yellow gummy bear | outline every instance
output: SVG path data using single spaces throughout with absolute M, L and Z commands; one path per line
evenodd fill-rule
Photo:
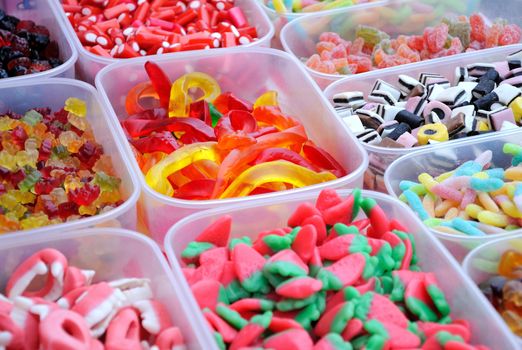
M 7 131 L 11 130 L 16 126 L 17 122 L 9 117 L 7 116 L 2 116 L 4 117 L 0 117 L 0 131 Z
M 29 229 L 36 228 L 49 225 L 50 221 L 47 215 L 43 213 L 38 213 L 30 216 L 20 221 L 20 223 L 23 229 Z
M 277 91 L 275 91 L 271 90 L 266 92 L 257 98 L 257 99 L 254 104 L 253 108 L 255 109 L 261 106 L 278 106 L 278 99 L 277 101 L 278 96 Z
M 189 105 L 193 102 L 201 100 L 205 100 L 208 102 L 212 102 L 221 94 L 221 90 L 217 81 L 208 74 L 197 72 L 192 72 L 184 75 L 176 80 L 171 86 L 169 106 L 169 117 L 184 117 L 188 115 L 188 111 Z M 195 88 L 200 89 L 203 95 L 195 100 L 189 95 L 189 91 Z
M 81 117 L 85 117 L 87 113 L 87 105 L 85 101 L 77 98 L 71 97 L 70 96 L 65 102 L 64 110 L 71 113 Z
M 17 161 L 16 157 L 5 150 L 1 150 L 3 151 L 0 151 L 0 166 L 1 166 L 11 171 L 15 171 L 17 168 Z

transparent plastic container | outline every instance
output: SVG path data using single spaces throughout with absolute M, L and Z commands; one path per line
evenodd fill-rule
M 153 241 L 138 233 L 121 229 L 106 228 L 102 229 L 91 229 L 67 232 L 56 231 L 47 235 L 35 236 L 29 241 L 22 236 L 0 236 L 0 290 L 4 290 L 8 280 L 15 268 L 31 255 L 44 248 L 53 248 L 59 250 L 68 258 L 69 264 L 84 269 L 91 269 L 96 271 L 94 282 L 134 277 L 139 278 L 148 278 L 151 282 L 154 297 L 165 305 L 175 326 L 179 327 L 182 332 L 188 349 L 206 349 L 207 335 L 202 328 L 202 318 L 193 306 L 185 301 L 188 297 L 176 281 L 161 251 Z
M 522 26 L 522 17 L 514 9 L 520 6 L 520 2 L 516 0 L 498 2 L 485 0 L 467 1 L 442 1 L 438 3 L 432 0 L 392 0 L 384 3 L 363 5 L 315 14 L 298 18 L 284 27 L 281 33 L 281 41 L 285 50 L 300 59 L 308 59 L 311 55 L 316 53 L 316 44 L 321 33 L 328 31 L 336 32 L 345 39 L 352 41 L 355 37 L 355 30 L 359 24 L 375 27 L 388 33 L 391 38 L 396 38 L 398 34 L 415 35 L 422 35 L 424 28 L 438 24 L 442 18 L 451 14 L 462 15 L 469 15 L 475 12 L 480 12 L 493 21 L 497 17 L 506 18 L 509 22 Z M 307 71 L 322 88 L 326 88 L 330 84 L 343 78 L 352 76 L 328 74 L 319 72 L 306 67 Z M 428 5 L 434 9 L 428 12 L 424 10 L 420 11 L 419 5 Z M 440 58 L 428 62 L 441 62 L 447 58 Z M 389 69 L 380 69 L 378 74 L 385 74 Z M 403 66 L 407 71 L 411 64 Z M 356 75 L 363 77 L 367 73 Z M 469 54 L 459 54 L 459 56 Z
M 66 99 L 70 97 L 76 97 L 86 101 L 88 109 L 87 118 L 93 130 L 97 142 L 103 145 L 105 154 L 110 155 L 117 175 L 122 180 L 120 188 L 124 202 L 119 206 L 102 214 L 58 224 L 25 231 L 17 231 L 23 238 L 30 234 L 33 238 L 42 234 L 46 235 L 52 232 L 61 232 L 74 229 L 96 226 L 113 226 L 131 229 L 136 229 L 136 203 L 139 196 L 139 188 L 135 175 L 130 172 L 127 158 L 123 155 L 122 147 L 114 136 L 115 132 L 108 121 L 107 112 L 100 100 L 98 93 L 91 85 L 75 80 L 60 78 L 53 78 L 49 79 L 27 80 L 20 82 L 14 82 L 0 85 L 0 114 L 8 110 L 23 113 L 32 108 L 39 107 L 48 107 L 55 111 L 63 108 Z
M 445 172 L 450 171 L 467 161 L 473 160 L 484 151 L 489 150 L 493 152 L 492 167 L 499 167 L 506 168 L 510 166 L 512 157 L 503 153 L 502 149 L 504 144 L 508 142 L 519 144 L 522 140 L 522 129 L 496 135 L 491 135 L 479 139 L 473 138 L 460 142 L 441 145 L 436 148 L 426 149 L 403 156 L 392 163 L 387 169 L 385 175 L 385 182 L 388 193 L 396 197 L 402 193 L 399 188 L 400 181 L 405 180 L 418 181 L 418 175 L 425 172 L 433 176 L 437 176 Z M 512 236 L 522 233 L 522 229 L 484 236 L 480 237 L 445 233 L 434 229 L 430 229 L 434 234 L 460 262 L 469 251 L 483 244 L 499 238 Z
M 327 14 L 338 10 L 327 10 L 316 12 L 301 12 L 297 13 L 291 12 L 283 13 L 279 13 L 267 5 L 268 0 L 257 0 L 274 25 L 275 29 L 275 34 L 272 43 L 271 47 L 279 49 L 283 49 L 282 38 L 282 29 L 289 23 L 297 19 L 299 19 L 316 14 Z M 364 8 L 368 3 L 361 3 L 363 4 L 352 5 L 340 10 L 351 9 L 357 9 Z M 389 2 L 389 0 L 384 0 L 380 1 L 376 0 L 371 0 L 367 2 L 370 2 L 384 4 Z M 302 36 L 299 40 L 303 40 Z
M 426 230 L 422 224 L 409 210 L 404 204 L 389 196 L 374 192 L 363 191 L 363 196 L 375 199 L 389 217 L 399 219 L 415 237 L 417 251 L 419 258 L 419 265 L 425 271 L 430 271 L 434 273 L 452 308 L 452 315 L 458 319 L 464 318 L 471 322 L 474 343 L 486 344 L 492 349 L 517 349 L 514 341 L 509 334 L 509 330 L 484 299 L 468 277 L 464 275 L 460 267 L 437 240 Z M 263 200 L 258 202 L 219 208 L 195 214 L 179 222 L 170 229 L 165 241 L 165 250 L 170 261 L 180 261 L 181 253 L 188 243 L 194 240 L 203 229 L 223 215 L 227 214 L 232 217 L 232 238 L 248 235 L 253 238 L 260 232 L 286 226 L 287 219 L 301 202 L 315 202 L 318 192 L 287 196 L 276 200 Z M 173 270 L 179 282 L 184 288 L 188 288 L 179 264 L 173 264 Z M 192 296 L 186 300 L 192 306 L 198 307 Z M 341 190 L 337 192 L 343 197 L 348 195 L 351 191 Z
M 78 61 L 76 67 L 77 71 L 77 75 L 80 79 L 90 83 L 94 83 L 96 74 L 103 68 L 115 62 L 129 60 L 125 59 L 109 58 L 96 55 L 85 49 L 80 41 L 61 6 L 61 0 L 53 0 L 53 9 L 56 17 L 66 32 L 68 37 L 73 43 L 79 54 Z M 274 34 L 274 28 L 268 17 L 261 8 L 260 4 L 254 0 L 236 0 L 236 6 L 240 7 L 251 25 L 256 27 L 259 39 L 249 44 L 240 46 L 244 48 L 253 47 L 270 47 L 270 41 Z M 165 54 L 171 57 L 177 57 L 192 53 L 190 52 L 180 52 L 176 53 Z M 221 49 L 211 49 L 214 50 L 223 50 Z
M 259 48 L 252 48 L 248 50 L 226 50 L 200 52 L 184 57 L 155 57 L 154 61 L 161 66 L 173 81 L 188 72 L 197 71 L 209 74 L 217 80 L 223 92 L 230 91 L 242 98 L 253 101 L 265 91 L 273 89 L 277 90 L 281 109 L 286 113 L 293 116 L 302 122 L 310 139 L 328 151 L 349 172 L 347 176 L 328 182 L 293 190 L 246 197 L 216 200 L 202 200 L 196 201 L 175 199 L 156 192 L 146 184 L 119 122 L 127 117 L 124 104 L 126 94 L 132 86 L 149 79 L 143 67 L 148 58 L 126 61 L 106 68 L 97 75 L 96 85 L 111 112 L 113 123 L 117 126 L 120 142 L 124 144 L 134 172 L 138 174 L 143 192 L 140 203 L 140 213 L 155 240 L 162 243 L 165 234 L 170 226 L 182 218 L 195 212 L 233 203 L 247 203 L 261 199 L 274 199 L 291 193 L 306 192 L 327 187 L 342 188 L 352 188 L 362 185 L 363 173 L 368 164 L 366 155 L 361 146 L 348 131 L 346 126 L 334 115 L 334 111 L 316 86 L 295 59 L 286 53 L 278 50 Z
M 6 2 L 0 1 L 0 9 L 5 11 L 9 15 L 11 15 L 23 20 L 30 20 L 34 21 L 36 25 L 43 25 L 49 29 L 51 41 L 56 41 L 59 47 L 60 53 L 60 59 L 64 62 L 59 66 L 43 72 L 36 73 L 15 77 L 0 79 L 0 86 L 9 82 L 16 82 L 53 77 L 74 78 L 75 73 L 75 69 L 74 65 L 78 57 L 78 54 L 64 29 L 56 19 L 53 9 L 52 0 L 24 1 L 7 0 Z M 29 7 L 23 7 L 26 2 Z
M 491 277 L 497 275 L 498 264 L 503 253 L 509 250 L 513 250 L 522 253 L 522 234 L 510 237 L 507 237 L 489 242 L 475 249 L 467 255 L 463 263 L 464 272 L 478 285 L 486 281 Z M 522 348 L 522 338 L 512 334 L 513 337 L 516 338 L 519 344 L 519 349 Z M 483 295 L 482 297 L 488 304 L 489 302 Z
M 522 45 L 518 44 L 503 47 L 483 50 L 476 52 L 452 56 L 441 59 L 426 61 L 415 64 L 401 66 L 347 77 L 332 84 L 323 92 L 330 102 L 335 94 L 347 91 L 361 91 L 367 97 L 377 79 L 381 79 L 394 85 L 398 85 L 398 76 L 403 73 L 416 78 L 423 72 L 437 73 L 442 75 L 452 82 L 454 80 L 456 67 L 474 63 L 488 63 L 505 60 L 508 55 L 522 49 Z M 368 152 L 370 164 L 365 176 L 365 188 L 386 192 L 383 176 L 385 171 L 393 161 L 403 155 L 423 149 L 436 149 L 443 145 L 460 143 L 464 139 L 445 141 L 439 145 L 429 145 L 410 148 L 389 148 L 363 143 L 364 149 Z M 479 142 L 481 138 L 490 136 L 486 134 L 471 137 L 475 142 Z

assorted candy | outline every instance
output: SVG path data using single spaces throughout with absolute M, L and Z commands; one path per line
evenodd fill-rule
M 121 180 L 116 176 L 109 156 L 105 155 L 102 146 L 95 141 L 93 132 L 86 118 L 88 112 L 85 101 L 75 98 L 68 98 L 62 110 L 53 112 L 48 108 L 37 108 L 29 110 L 22 115 L 12 112 L 0 114 L 0 233 L 36 228 L 47 225 L 65 222 L 106 212 L 122 203 L 122 197 L 119 189 Z
M 249 22 L 243 10 L 235 4 L 235 0 L 181 0 L 127 1 L 90 1 L 62 0 L 62 7 L 82 44 L 88 51 L 104 57 L 127 58 L 175 52 L 245 45 L 257 40 L 258 36 L 255 26 Z
M 0 79 L 19 76 L 46 71 L 63 64 L 59 57 L 59 48 L 56 42 L 50 40 L 50 34 L 48 29 L 44 26 L 35 24 L 32 20 L 21 20 L 14 16 L 10 16 L 0 9 Z
M 508 250 L 502 256 L 498 265 L 498 275 L 492 277 L 487 281 L 480 285 L 481 289 L 491 303 L 500 314 L 504 320 L 515 334 L 522 337 L 522 306 L 520 301 L 522 297 L 522 253 L 514 250 Z
M 183 346 L 184 340 L 179 328 L 172 325 L 166 306 L 154 299 L 150 281 L 144 278 L 126 278 L 110 281 L 92 282 L 96 271 L 83 269 L 70 265 L 66 257 L 58 250 L 47 248 L 37 252 L 19 265 L 13 272 L 7 283 L 4 294 L 0 294 L 0 346 L 5 349 L 82 350 L 150 349 L 169 350 Z M 35 290 L 37 278 L 46 278 L 39 288 Z
M 463 16 L 442 19 L 441 23 L 433 27 L 425 28 L 422 35 L 399 35 L 393 40 L 389 34 L 374 27 L 359 24 L 355 30 L 355 39 L 351 41 L 343 39 L 337 32 L 324 32 L 319 37 L 319 41 L 316 45 L 317 53 L 306 60 L 306 65 L 310 68 L 322 73 L 347 75 L 361 73 L 377 69 L 386 68 L 430 59 L 437 58 L 488 48 L 513 44 L 520 42 L 522 34 L 522 30 L 517 24 L 508 24 L 504 19 L 497 19 L 493 23 L 481 14 L 475 13 L 469 17 Z
M 303 126 L 297 119 L 285 114 L 278 106 L 276 91 L 268 91 L 260 96 L 253 104 L 236 96 L 230 92 L 222 92 L 216 80 L 204 73 L 196 72 L 183 75 L 172 83 L 160 67 L 152 62 L 148 62 L 144 65 L 151 82 L 140 83 L 129 91 L 126 101 L 126 110 L 129 116 L 121 123 L 127 135 L 137 160 L 149 186 L 160 193 L 177 198 L 198 200 L 237 197 L 302 187 L 332 180 L 346 175 L 346 171 L 328 152 L 317 146 L 309 139 Z M 142 107 L 145 102 L 152 103 L 153 108 Z
M 324 190 L 319 195 L 315 204 L 306 202 L 299 205 L 288 219 L 287 226 L 255 234 L 246 231 L 244 236 L 231 239 L 231 216 L 223 216 L 208 227 L 182 251 L 181 258 L 185 264 L 183 272 L 217 342 L 221 349 L 259 348 L 284 349 L 488 349 L 484 346 L 470 346 L 471 331 L 467 320 L 454 320 L 451 316 L 451 309 L 433 273 L 420 271 L 414 238 L 400 222 L 388 218 L 383 209 L 372 198 L 363 198 L 357 189 L 347 198 L 342 198 L 333 190 Z M 359 218 L 359 211 L 365 212 L 366 218 Z
M 374 0 L 303 0 L 264 0 L 265 5 L 271 9 L 275 10 L 278 13 L 305 13 L 328 10 L 336 9 L 369 2 Z
M 407 203 L 425 224 L 439 231 L 463 235 L 480 236 L 519 229 L 522 225 L 522 146 L 510 143 L 506 143 L 503 148 L 504 153 L 512 156 L 511 166 L 506 168 L 491 167 L 492 152 L 488 150 L 484 152 L 471 161 L 466 162 L 452 170 L 441 174 L 435 177 L 427 173 L 418 174 L 418 182 L 408 181 L 401 181 L 399 186 L 402 193 L 399 198 Z

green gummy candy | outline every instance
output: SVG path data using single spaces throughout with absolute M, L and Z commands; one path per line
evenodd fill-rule
M 442 22 L 447 24 L 449 29 L 449 35 L 455 37 L 459 38 L 464 47 L 468 47 L 470 43 L 471 27 L 468 22 L 460 21 L 451 21 L 450 19 L 444 18 Z
M 351 340 L 351 343 L 353 347 L 355 350 L 359 350 L 364 348 L 366 347 L 367 349 L 368 340 L 369 342 L 370 336 L 368 335 L 364 335 Z
M 21 119 L 22 122 L 24 122 L 29 125 L 34 126 L 43 120 L 43 115 L 38 112 L 35 110 L 28 110 Z
M 349 252 L 353 254 L 354 253 L 358 253 L 358 252 L 370 254 L 372 249 L 368 242 L 367 238 L 363 235 L 360 234 L 356 234 L 353 239 L 349 248 Z M 390 253 L 391 251 L 391 246 L 390 248 Z
M 229 250 L 232 251 L 237 244 L 243 243 L 251 247 L 252 245 L 252 243 L 251 238 L 247 236 L 244 236 L 240 238 L 234 238 L 230 241 L 229 246 Z
M 315 303 L 318 296 L 319 295 L 315 294 L 305 299 L 297 299 L 287 298 L 280 301 L 276 303 L 276 308 L 279 310 L 284 312 L 287 311 L 295 310 L 300 309 L 308 305 Z
M 401 279 L 397 276 L 393 276 L 392 279 L 393 287 L 392 285 L 392 290 L 390 294 L 390 300 L 394 302 L 400 302 L 404 300 L 405 287 Z
M 69 152 L 65 146 L 61 145 L 56 145 L 58 146 L 53 147 L 51 151 L 51 158 L 54 159 L 61 159 L 65 158 L 69 156 Z
M 224 305 L 218 305 L 216 308 L 216 313 L 220 316 L 229 324 L 236 329 L 239 330 L 246 326 L 249 322 L 243 318 L 238 312 Z
M 250 319 L 250 323 L 254 323 L 264 328 L 266 330 L 271 322 L 273 314 L 269 311 L 268 311 L 261 315 L 258 315 L 254 316 Z
M 449 305 L 443 292 L 435 285 L 430 285 L 427 287 L 427 291 L 431 298 L 435 306 L 442 316 L 446 316 L 450 314 L 451 310 Z
M 222 115 L 218 110 L 212 103 L 208 103 L 209 110 L 212 121 L 212 127 L 215 127 L 217 123 L 222 116 Z
M 30 170 L 26 172 L 26 177 L 22 181 L 18 183 L 18 188 L 22 191 L 26 192 L 30 191 L 41 178 L 42 176 L 40 172 L 38 170 L 30 168 L 31 167 L 26 167 L 26 169 L 29 168 Z
M 362 276 L 364 280 L 368 280 L 372 277 L 376 275 L 376 268 L 379 262 L 378 258 L 374 256 L 370 256 L 365 253 L 361 254 L 365 255 L 366 261 L 366 263 L 363 270 Z
M 379 251 L 376 255 L 378 262 L 375 268 L 375 274 L 379 276 L 384 275 L 384 272 L 391 271 L 395 266 L 396 262 L 393 258 L 393 252 L 391 246 L 386 242 Z
M 409 311 L 418 317 L 421 321 L 436 322 L 438 318 L 434 311 L 422 301 L 414 297 L 408 297 L 405 301 L 407 307 Z
M 354 317 L 362 321 L 366 320 L 371 307 L 372 301 L 373 301 L 373 297 L 372 293 L 366 293 L 360 297 L 356 302 L 355 308 L 354 311 Z
M 267 280 L 261 271 L 256 271 L 248 278 L 240 282 L 242 287 L 247 291 L 251 293 L 261 292 L 262 293 L 266 293 L 270 292 L 271 288 Z
M 325 336 L 329 343 L 333 345 L 334 349 L 339 350 L 353 350 L 351 343 L 347 342 L 344 341 L 344 340 L 339 334 L 335 333 L 330 333 Z
M 107 192 L 108 191 L 112 191 L 118 189 L 120 185 L 121 181 L 119 178 L 108 175 L 101 171 L 96 173 L 93 182 L 100 187 L 101 191 Z
M 298 233 L 301 229 L 301 227 L 299 226 L 295 227 L 294 227 L 291 232 L 285 236 L 292 240 L 290 241 L 293 242 Z
M 232 303 L 236 301 L 242 299 L 250 297 L 250 293 L 245 290 L 241 285 L 238 280 L 233 280 L 229 285 L 225 287 L 225 291 L 228 299 L 230 303 Z
M 367 344 L 365 348 L 367 350 L 380 350 L 384 349 L 387 341 L 388 340 L 384 337 L 376 334 L 369 337 Z
M 325 311 L 326 307 L 326 292 L 323 291 L 316 293 L 317 297 L 315 304 L 317 309 L 321 314 Z
M 232 303 L 236 301 L 241 299 L 248 298 L 250 295 L 241 285 L 238 280 L 234 280 L 228 284 L 229 285 L 225 287 L 225 292 L 227 295 L 228 300 Z
M 346 327 L 349 320 L 351 320 L 354 314 L 354 307 L 353 303 L 348 303 L 340 308 L 331 323 L 330 332 L 341 334 Z
M 354 199 L 352 210 L 352 218 L 350 219 L 354 220 L 356 219 L 359 213 L 360 209 L 360 205 L 362 197 L 362 193 L 361 189 L 357 188 L 352 191 L 352 195 Z
M 447 342 L 451 341 L 455 341 L 459 342 L 464 343 L 464 342 L 463 338 L 457 335 L 454 335 L 448 332 L 444 331 L 441 331 L 436 334 L 436 338 L 439 344 L 443 346 L 445 346 Z
M 275 288 L 276 288 L 281 284 L 287 281 L 289 279 L 276 273 L 270 273 L 266 271 L 263 271 L 263 274 L 268 281 L 271 286 Z
M 215 340 L 217 344 L 219 349 L 222 350 L 226 350 L 226 345 L 221 334 L 218 332 L 213 332 L 213 335 Z
M 342 281 L 330 271 L 324 269 L 320 269 L 320 270 L 317 274 L 316 279 L 320 280 L 323 284 L 323 290 L 328 291 L 328 290 L 332 290 L 337 291 L 342 289 L 343 285 Z
M 275 235 L 271 234 L 273 235 L 268 235 L 264 237 L 263 236 L 263 241 L 269 248 L 275 252 L 278 252 L 282 250 L 289 249 L 291 249 L 290 248 L 292 244 L 292 240 L 288 235 L 282 236 Z
M 300 267 L 294 264 L 284 261 L 276 261 L 265 264 L 263 268 L 263 273 L 276 274 L 287 277 L 291 277 L 306 276 L 307 272 Z
M 377 320 L 371 320 L 366 322 L 365 321 L 364 328 L 369 333 L 373 335 L 378 335 L 386 339 L 390 338 L 388 333 L 382 324 L 382 323 Z
M 312 322 L 317 321 L 320 317 L 322 312 L 321 312 L 316 304 L 311 304 L 303 308 L 295 317 L 295 321 L 301 324 L 305 330 L 311 330 L 312 326 L 311 327 Z
M 345 301 L 352 301 L 352 300 L 360 298 L 361 296 L 359 292 L 355 287 L 349 286 L 343 290 L 344 298 Z
M 333 225 L 333 231 L 334 229 L 338 236 L 341 236 L 351 234 L 360 234 L 359 229 L 355 226 L 348 226 L 344 224 L 340 223 L 337 223 Z
M 383 291 L 384 292 L 380 294 L 389 294 L 392 292 L 393 288 L 393 281 L 392 276 L 382 276 L 381 279 L 380 277 L 381 287 Z
M 356 29 L 356 37 L 362 38 L 365 42 L 367 44 L 374 46 L 383 40 L 391 38 L 386 32 L 381 31 L 376 28 L 364 25 L 359 25 Z
M 181 255 L 182 258 L 190 259 L 198 257 L 202 253 L 214 247 L 214 245 L 210 243 L 205 242 L 201 242 L 191 241 L 183 251 Z

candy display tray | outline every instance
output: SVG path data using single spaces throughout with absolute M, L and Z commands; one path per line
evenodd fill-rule
M 400 181 L 407 180 L 418 182 L 417 176 L 424 172 L 437 176 L 445 172 L 452 170 L 467 161 L 475 159 L 478 155 L 487 150 L 492 151 L 493 155 L 491 167 L 510 167 L 512 156 L 503 153 L 502 148 L 506 142 L 519 144 L 522 137 L 522 130 L 516 130 L 501 134 L 486 136 L 478 140 L 471 139 L 456 143 L 450 143 L 433 148 L 426 149 L 403 156 L 392 163 L 385 173 L 386 188 L 391 195 L 398 197 L 401 193 L 399 186 Z M 522 229 L 511 231 L 499 234 L 493 234 L 481 237 L 451 234 L 442 232 L 435 229 L 430 229 L 433 233 L 453 255 L 458 260 L 462 260 L 469 251 L 483 244 L 500 238 L 509 237 L 522 233 Z
M 507 327 L 468 277 L 464 275 L 460 267 L 437 240 L 426 230 L 422 224 L 409 210 L 404 204 L 395 199 L 379 193 L 363 191 L 363 197 L 374 198 L 390 218 L 395 218 L 401 221 L 415 237 L 420 266 L 426 271 L 431 271 L 437 276 L 439 284 L 445 292 L 452 309 L 454 318 L 464 318 L 470 321 L 474 337 L 473 342 L 487 345 L 496 350 L 505 349 L 517 349 L 516 342 Z M 287 219 L 300 203 L 307 201 L 314 203 L 318 192 L 311 192 L 302 194 L 289 195 L 283 198 L 269 199 L 222 208 L 218 208 L 195 214 L 179 222 L 170 229 L 165 240 L 165 250 L 170 261 L 180 261 L 181 253 L 188 243 L 194 240 L 202 230 L 225 214 L 232 216 L 232 239 L 245 235 L 255 238 L 256 233 L 286 226 Z M 172 267 L 178 283 L 186 291 L 190 290 L 178 263 L 173 263 Z M 197 307 L 194 297 L 190 296 L 186 301 L 193 307 Z M 351 192 L 346 190 L 337 191 L 342 198 L 346 196 Z M 209 349 L 217 349 L 217 345 L 213 344 Z
M 17 17 L 24 20 L 32 20 L 38 25 L 42 25 L 48 28 L 50 35 L 50 40 L 57 42 L 60 52 L 60 57 L 63 63 L 59 66 L 43 72 L 36 73 L 14 77 L 0 79 L 0 86 L 10 82 L 19 82 L 54 77 L 75 78 L 75 63 L 78 57 L 78 53 L 73 47 L 72 41 L 69 38 L 65 30 L 55 16 L 52 3 L 55 0 L 42 0 L 27 2 L 30 7 L 24 7 L 25 1 L 8 0 L 4 2 L 0 0 L 0 9 L 5 11 L 9 15 Z
M 65 233 L 58 230 L 45 235 L 33 236 L 30 241 L 23 236 L 13 235 L 2 237 L 0 248 L 0 289 L 4 290 L 10 276 L 16 267 L 31 255 L 45 248 L 52 248 L 61 251 L 68 259 L 70 264 L 79 268 L 95 270 L 94 282 L 124 278 L 146 278 L 150 280 L 154 297 L 165 305 L 175 326 L 179 327 L 182 332 L 187 346 L 191 349 L 205 349 L 208 342 L 207 335 L 202 328 L 202 317 L 185 301 L 187 297 L 180 288 L 160 250 L 152 240 L 138 233 L 121 229 L 105 228 L 70 231 Z
M 508 46 L 478 51 L 473 53 L 447 57 L 443 60 L 426 61 L 413 65 L 408 65 L 347 77 L 332 84 L 323 92 L 330 102 L 335 94 L 347 91 L 362 91 L 367 98 L 377 78 L 396 86 L 398 82 L 398 75 L 405 74 L 417 78 L 421 72 L 439 73 L 451 81 L 454 80 L 456 67 L 474 63 L 488 63 L 505 60 L 508 55 L 522 49 L 522 44 Z M 467 139 L 445 141 L 439 145 L 430 145 L 411 148 L 387 148 L 363 143 L 363 147 L 368 153 L 370 162 L 365 181 L 365 188 L 386 191 L 383 176 L 385 171 L 391 164 L 395 160 L 402 156 L 418 150 L 429 149 L 437 149 L 441 146 L 447 144 L 455 145 Z M 478 135 L 471 138 L 476 142 L 490 135 Z M 375 181 L 372 176 L 378 176 Z M 507 131 L 502 131 L 497 133 L 503 133 Z
M 489 242 L 476 248 L 467 255 L 462 265 L 465 273 L 478 285 L 483 282 L 486 282 L 491 277 L 497 275 L 498 268 L 498 264 L 503 253 L 509 250 L 513 250 L 522 253 L 522 234 L 517 234 L 517 235 L 506 237 Z M 522 347 L 522 338 L 518 336 L 519 347 Z M 486 298 L 482 297 L 488 302 Z
M 120 61 L 125 61 L 125 59 L 108 58 L 93 54 L 84 48 L 61 7 L 61 0 L 46 0 L 53 2 L 53 9 L 56 20 L 65 31 L 68 39 L 73 43 L 78 53 L 78 60 L 76 66 L 78 76 L 83 80 L 89 83 L 94 83 L 96 74 L 103 68 L 113 63 Z M 244 48 L 253 47 L 269 47 L 271 38 L 274 34 L 274 29 L 272 24 L 258 2 L 254 0 L 236 0 L 237 7 L 238 5 L 243 11 L 250 24 L 256 27 L 259 39 L 258 40 L 244 46 Z M 175 53 L 167 55 L 183 56 L 185 52 L 180 53 Z
M 297 19 L 286 26 L 281 33 L 281 41 L 285 50 L 300 59 L 309 57 L 316 52 L 316 46 L 320 34 L 326 31 L 336 32 L 346 39 L 353 40 L 355 35 L 355 30 L 358 24 L 371 26 L 386 32 L 393 38 L 400 34 L 407 34 L 422 35 L 425 27 L 438 24 L 442 18 L 451 14 L 460 15 L 469 15 L 475 12 L 480 12 L 492 21 L 498 17 L 505 18 L 511 23 L 522 26 L 522 17 L 512 10 L 521 4 L 516 0 L 500 2 L 486 0 L 466 1 L 445 2 L 438 2 L 430 0 L 398 0 L 351 7 L 305 16 Z M 306 67 L 307 71 L 323 89 L 329 85 L 346 77 L 352 79 L 358 77 L 362 79 L 370 74 L 386 74 L 392 68 L 380 69 L 379 73 L 371 72 L 348 76 L 322 73 Z M 424 13 L 415 13 L 411 10 L 407 10 L 411 3 L 433 6 L 435 10 Z M 425 61 L 427 63 L 445 62 L 447 57 Z M 402 66 L 405 71 L 412 69 L 418 65 L 415 63 Z M 474 55 L 474 53 L 463 53 L 455 56 L 462 56 L 463 60 Z M 402 20 L 396 16 L 403 16 Z
M 154 239 L 161 244 L 167 231 L 172 224 L 185 217 L 198 211 L 228 204 L 244 204 L 259 200 L 272 200 L 295 193 L 304 192 L 326 188 L 354 188 L 362 185 L 363 173 L 368 164 L 365 152 L 341 121 L 335 117 L 335 112 L 312 81 L 304 72 L 302 67 L 289 55 L 281 51 L 261 48 L 252 48 L 247 51 L 238 49 L 200 52 L 185 56 L 156 57 L 152 59 L 161 66 L 173 81 L 187 72 L 198 71 L 206 73 L 214 77 L 221 86 L 222 91 L 231 91 L 241 98 L 253 101 L 267 90 L 278 90 L 278 98 L 282 111 L 298 119 L 304 126 L 310 139 L 330 153 L 350 173 L 344 177 L 331 181 L 297 189 L 247 197 L 203 201 L 175 199 L 158 193 L 147 185 L 118 121 L 126 117 L 125 106 L 125 96 L 131 87 L 148 79 L 143 66 L 149 58 L 137 59 L 124 62 L 106 68 L 97 75 L 96 85 L 109 109 L 113 124 L 116 128 L 120 144 L 125 148 L 133 172 L 139 175 L 142 196 L 140 202 L 140 213 Z
M 41 235 L 47 236 L 53 232 L 62 232 L 75 229 L 96 226 L 112 226 L 136 229 L 136 203 L 139 196 L 139 189 L 136 177 L 128 166 L 129 162 L 123 153 L 121 145 L 115 137 L 112 127 L 108 121 L 107 112 L 100 101 L 98 93 L 93 87 L 83 82 L 61 78 L 52 78 L 48 79 L 34 79 L 17 82 L 9 82 L 0 85 L 0 113 L 10 110 L 19 113 L 24 113 L 31 108 L 40 107 L 48 107 L 55 111 L 63 108 L 66 98 L 75 97 L 86 101 L 88 109 L 87 118 L 92 127 L 97 142 L 103 146 L 105 154 L 110 155 L 117 175 L 122 180 L 120 188 L 124 202 L 119 206 L 102 214 L 54 225 L 23 231 L 16 231 L 23 237 L 29 237 L 33 239 Z

